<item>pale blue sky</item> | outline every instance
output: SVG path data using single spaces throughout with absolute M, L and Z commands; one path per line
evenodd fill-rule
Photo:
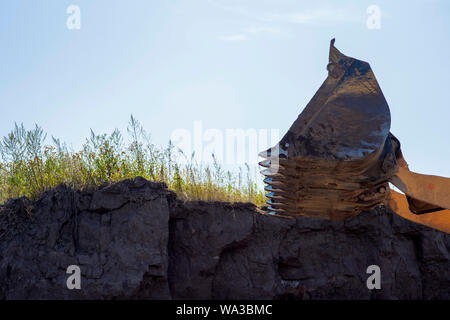
M 98 132 L 110 132 L 116 127 L 124 131 L 130 114 L 134 114 L 151 133 L 154 142 L 160 145 L 166 144 L 175 128 L 192 129 L 194 120 L 202 120 L 204 128 L 279 128 L 282 136 L 326 77 L 329 41 L 335 36 L 337 46 L 343 53 L 369 62 L 387 99 L 392 115 L 392 132 L 403 142 L 403 150 L 413 170 L 450 176 L 450 105 L 448 96 L 450 64 L 450 1 L 345 1 L 243 0 L 239 1 L 207 0 L 114 1 L 110 0 L 28 0 L 1 0 L 0 5 L 0 136 L 6 135 L 15 122 L 23 122 L 28 128 L 38 122 L 49 134 L 60 138 L 77 148 L 89 134 L 89 127 Z M 68 30 L 66 26 L 66 8 L 73 3 L 81 8 L 81 30 Z M 371 30 L 366 27 L 367 7 L 374 4 L 381 8 L 381 30 Z

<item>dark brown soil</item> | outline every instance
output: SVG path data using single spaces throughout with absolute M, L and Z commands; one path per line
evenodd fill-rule
M 381 207 L 348 220 L 332 221 L 305 218 L 285 219 L 264 215 L 252 203 L 182 202 L 162 184 L 138 178 L 88 191 L 75 191 L 62 186 L 46 193 L 36 202 L 24 198 L 12 200 L 0 207 L 0 299 L 129 299 L 133 298 L 156 299 L 450 299 L 450 235 L 407 221 Z M 69 276 L 66 272 L 68 265 L 78 265 L 81 269 L 81 290 L 67 290 L 66 281 Z M 369 290 L 365 284 L 369 275 L 366 271 L 369 265 L 378 265 L 381 270 L 381 289 Z

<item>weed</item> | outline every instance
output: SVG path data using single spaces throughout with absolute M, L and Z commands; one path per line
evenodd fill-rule
M 264 193 L 251 178 L 250 166 L 246 165 L 246 183 L 242 181 L 242 167 L 237 174 L 224 170 L 213 154 L 213 165 L 202 165 L 195 162 L 194 152 L 189 158 L 182 151 L 175 148 L 170 140 L 167 148 L 160 148 L 151 143 L 150 135 L 145 131 L 137 119 L 131 116 L 127 129 L 128 139 L 124 139 L 120 131 L 116 129 L 110 134 L 97 134 L 92 130 L 79 152 L 69 151 L 66 145 L 53 136 L 50 144 L 46 144 L 46 135 L 41 127 L 37 126 L 30 130 L 26 130 L 23 125 L 15 125 L 13 130 L 0 141 L 0 204 L 11 198 L 26 196 L 31 199 L 37 199 L 42 192 L 63 184 L 79 189 L 98 186 L 106 182 L 111 183 L 139 176 L 154 181 L 165 182 L 181 199 L 192 200 L 243 202 L 252 202 L 258 205 L 264 204 Z M 177 161 L 181 157 L 185 162 Z

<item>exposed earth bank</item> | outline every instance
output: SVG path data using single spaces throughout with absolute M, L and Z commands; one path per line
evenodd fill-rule
M 407 221 L 382 207 L 344 221 L 328 221 L 305 218 L 285 219 L 260 214 L 254 205 L 211 202 L 181 202 L 164 184 L 151 182 L 139 177 L 88 191 L 75 191 L 63 186 L 47 192 L 36 202 L 23 198 L 12 200 L 0 207 L 0 299 L 291 299 L 450 299 L 450 235 Z M 69 265 L 78 265 L 81 271 L 81 289 L 68 290 L 66 283 L 69 276 L 66 272 Z M 366 272 L 369 265 L 378 265 L 381 271 L 381 289 L 368 290 L 366 283 L 369 276 Z

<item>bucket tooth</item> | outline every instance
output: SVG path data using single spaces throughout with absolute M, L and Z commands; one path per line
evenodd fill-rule
M 279 144 L 277 144 L 277 145 L 273 147 L 261 152 L 258 154 L 259 156 L 267 159 L 272 158 L 288 159 L 288 151 L 279 146 Z
M 269 196 L 266 195 L 266 197 L 271 198 L 276 201 L 278 202 L 282 202 L 289 203 L 294 202 L 297 200 L 295 194 L 290 193 L 281 191 L 277 191 L 276 192 L 272 192 L 270 193 L 274 193 Z
M 264 158 L 269 158 L 270 154 L 270 149 L 267 150 L 263 151 L 262 151 L 258 153 L 258 156 Z
M 280 181 L 273 181 L 269 183 L 266 182 L 265 190 L 271 190 L 269 191 L 275 190 L 279 190 L 285 192 L 289 192 L 293 188 L 296 186 L 288 184 L 287 184 Z
M 261 167 L 270 168 L 271 164 L 271 160 L 264 160 L 258 163 Z
M 282 209 L 280 209 L 276 211 L 276 214 L 277 216 L 286 217 L 292 218 L 300 215 L 295 211 L 286 210 Z
M 291 179 L 272 179 L 272 181 L 270 182 L 266 182 L 266 183 L 271 185 L 274 187 L 287 190 L 292 191 L 297 189 L 297 183 L 294 181 L 289 180 Z
M 263 181 L 263 182 L 268 184 L 272 182 L 273 180 L 273 178 L 271 177 L 266 177 Z
M 265 195 L 267 198 L 273 198 L 275 196 L 274 192 L 270 192 Z
M 271 185 L 266 185 L 264 188 L 265 191 L 272 192 L 276 193 L 278 195 L 282 195 L 288 192 L 284 190 L 284 189 L 276 187 L 275 185 L 275 187 Z
M 295 212 L 296 208 L 297 207 L 293 204 L 292 203 L 286 204 L 279 202 L 275 202 L 270 205 L 270 206 L 275 209 L 279 210 L 290 211 Z
M 287 176 L 296 177 L 297 175 L 297 171 L 293 168 L 286 168 L 282 166 L 277 166 L 272 163 L 271 166 L 260 171 L 261 174 L 265 176 L 275 176 L 273 175 Z
M 296 216 L 294 215 L 298 215 L 294 212 L 296 211 L 292 211 L 283 209 L 274 208 L 270 207 L 268 209 L 269 214 L 278 216 L 291 217 Z
M 272 176 L 278 174 L 279 170 L 270 167 L 270 168 L 265 169 L 261 171 L 261 175 L 262 174 L 265 176 Z

